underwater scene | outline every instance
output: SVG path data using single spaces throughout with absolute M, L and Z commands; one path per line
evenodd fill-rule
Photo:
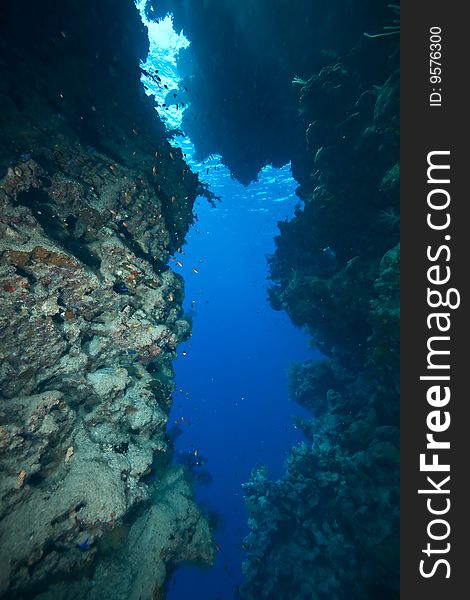
M 399 5 L 373 0 L 43 0 L 1 0 L 0 17 L 0 599 L 14 600 L 390 600 L 399 598 L 399 286 L 400 264 Z

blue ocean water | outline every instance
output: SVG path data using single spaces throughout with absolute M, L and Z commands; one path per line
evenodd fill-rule
M 244 556 L 241 543 L 247 532 L 247 516 L 244 508 L 241 484 L 246 481 L 252 468 L 261 464 L 267 465 L 274 479 L 281 476 L 284 457 L 289 448 L 303 437 L 292 423 L 291 414 L 304 414 L 302 409 L 288 401 L 288 368 L 292 362 L 316 357 L 316 352 L 308 347 L 307 336 L 292 325 L 285 314 L 273 311 L 268 303 L 266 290 L 268 269 L 266 257 L 273 249 L 273 237 L 277 231 L 277 222 L 291 215 L 296 202 L 288 166 L 278 172 L 270 168 L 262 174 L 259 182 L 245 188 L 227 178 L 220 192 L 223 201 L 214 209 L 204 200 L 197 208 L 198 221 L 190 233 L 183 255 L 176 257 L 183 265 L 179 270 L 186 280 L 185 309 L 193 314 L 193 334 L 191 339 L 179 349 L 179 356 L 175 364 L 177 387 L 169 427 L 180 427 L 184 432 L 175 442 L 177 453 L 194 452 L 205 462 L 200 469 L 207 469 L 213 477 L 213 483 L 197 485 L 196 496 L 202 507 L 218 513 L 220 520 L 216 535 L 219 550 L 215 567 L 206 571 L 188 566 L 176 570 L 169 584 L 169 600 L 192 598 L 227 600 L 233 598 L 236 587 L 242 581 L 241 566 Z
M 233 180 L 218 156 L 196 159 L 191 140 L 183 135 L 175 138 L 172 144 L 181 147 L 188 164 L 221 200 L 215 208 L 202 198 L 195 207 L 197 220 L 187 236 L 182 252 L 171 258 L 169 265 L 185 279 L 185 311 L 193 321 L 193 332 L 190 340 L 178 348 L 178 358 L 175 363 L 176 390 L 168 427 L 169 435 L 175 435 L 175 462 L 194 461 L 195 495 L 200 506 L 216 520 L 217 557 L 215 566 L 209 569 L 190 565 L 179 566 L 169 578 L 167 600 L 230 600 L 237 597 L 237 586 L 242 584 L 243 540 L 248 531 L 242 486 L 255 466 L 266 465 L 273 479 L 281 476 L 284 458 L 292 445 L 304 438 L 291 419 L 292 414 L 309 417 L 307 412 L 288 400 L 288 369 L 292 363 L 316 358 L 320 355 L 309 347 L 307 335 L 294 327 L 286 315 L 271 308 L 267 301 L 268 271 L 267 256 L 274 251 L 274 236 L 278 233 L 277 222 L 292 217 L 298 199 L 295 195 L 296 183 L 287 164 L 281 170 L 267 166 L 260 174 L 259 180 L 246 187 Z M 183 108 L 172 103 L 172 88 L 176 88 L 179 78 L 177 67 L 178 51 L 189 44 L 184 35 L 173 30 L 171 15 L 157 23 L 147 21 L 140 5 L 142 17 L 149 30 L 150 50 L 144 69 L 161 77 L 160 86 L 153 78 L 143 77 L 147 92 L 155 97 L 160 115 L 170 129 L 180 128 Z

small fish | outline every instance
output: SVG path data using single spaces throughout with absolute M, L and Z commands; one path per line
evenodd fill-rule
M 81 552 L 83 552 L 89 549 L 90 544 L 89 543 L 89 539 L 88 537 L 82 542 L 77 544 L 78 547 Z
M 170 151 L 169 155 L 172 160 L 174 160 L 174 154 Z
M 193 272 L 197 274 L 198 272 L 199 271 L 195 268 L 191 269 L 193 270 Z
M 184 266 L 182 265 L 184 264 L 180 261 L 176 261 L 178 262 L 176 264 L 180 267 Z
M 183 356 L 186 356 L 187 354 L 186 350 L 185 352 L 184 350 L 182 353 Z
M 199 450 L 197 449 L 194 450 L 194 455 L 197 456 L 198 456 L 199 452 Z

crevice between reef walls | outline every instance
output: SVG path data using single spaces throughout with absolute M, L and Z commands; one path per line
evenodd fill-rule
M 3 2 L 0 12 L 0 205 L 1 399 L 0 426 L 1 497 L 0 530 L 0 596 L 7 598 L 162 598 L 166 563 L 189 559 L 210 564 L 214 555 L 209 525 L 193 501 L 191 491 L 181 472 L 171 466 L 165 431 L 173 387 L 172 363 L 178 343 L 190 336 L 190 324 L 182 317 L 183 280 L 165 266 L 171 253 L 179 247 L 193 218 L 192 206 L 201 188 L 198 180 L 166 138 L 164 128 L 140 83 L 139 58 L 144 58 L 149 42 L 132 1 Z

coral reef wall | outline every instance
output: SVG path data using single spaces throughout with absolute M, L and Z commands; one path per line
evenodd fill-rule
M 180 471 L 172 466 L 164 432 L 173 388 L 172 362 L 178 343 L 190 336 L 190 325 L 182 316 L 183 280 L 165 266 L 171 253 L 179 247 L 193 218 L 192 206 L 202 188 L 183 160 L 181 151 L 170 146 L 164 127 L 140 84 L 139 57 L 144 59 L 149 41 L 132 0 L 30 1 L 3 2 L 0 11 L 0 340 L 0 460 L 2 473 L 0 483 L 0 596 L 7 598 L 161 598 L 167 563 L 184 560 L 213 561 L 212 539 L 207 522 L 193 502 L 190 489 Z
M 309 441 L 295 446 L 287 459 L 285 477 L 271 482 L 265 469 L 257 468 L 244 488 L 249 515 L 250 533 L 244 542 L 248 557 L 244 566 L 247 582 L 242 593 L 245 599 L 373 600 L 399 598 L 399 216 L 399 107 L 398 38 L 362 38 L 349 52 L 332 59 L 300 88 L 299 117 L 305 133 L 305 155 L 292 166 L 300 185 L 298 193 L 305 203 L 290 222 L 281 223 L 275 252 L 270 260 L 272 283 L 269 297 L 274 308 L 286 311 L 295 324 L 306 327 L 326 359 L 294 366 L 290 377 L 293 398 L 313 413 L 313 420 L 298 420 Z M 375 64 L 387 66 L 378 71 Z

